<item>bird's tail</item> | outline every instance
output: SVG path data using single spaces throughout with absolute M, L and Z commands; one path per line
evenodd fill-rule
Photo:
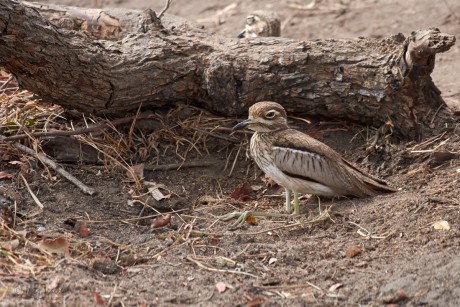
M 383 193 L 390 193 L 398 191 L 387 183 L 387 182 L 371 175 L 365 172 L 355 165 L 348 161 L 344 160 L 346 164 L 350 167 L 353 173 L 355 173 L 357 179 L 355 183 L 356 191 L 356 196 L 361 197 L 367 196 L 371 196 Z

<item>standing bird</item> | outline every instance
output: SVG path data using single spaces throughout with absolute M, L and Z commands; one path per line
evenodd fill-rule
M 300 214 L 298 193 L 304 193 L 327 197 L 344 196 L 366 197 L 386 192 L 396 192 L 393 188 L 389 187 L 385 182 L 373 177 L 346 160 L 337 152 L 325 144 L 301 132 L 288 127 L 286 111 L 279 103 L 264 101 L 252 105 L 249 109 L 249 118 L 235 126 L 232 130 L 237 130 L 246 127 L 254 131 L 250 144 L 250 152 L 257 165 L 264 171 L 266 175 L 285 188 L 286 192 L 286 211 L 291 212 L 290 190 L 294 192 L 294 214 Z
M 279 37 L 281 30 L 280 20 L 277 14 L 269 11 L 257 11 L 247 16 L 245 29 L 239 33 L 238 38 L 259 37 L 267 37 L 272 36 Z

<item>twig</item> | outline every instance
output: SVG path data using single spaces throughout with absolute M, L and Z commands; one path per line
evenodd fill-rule
M 323 290 L 319 287 L 307 281 L 305 284 L 301 284 L 284 286 L 260 286 L 259 288 L 263 289 L 264 290 L 278 290 L 276 289 L 284 290 L 288 290 L 302 288 L 312 287 L 319 291 L 323 292 Z
M 60 130 L 43 132 L 38 132 L 27 134 L 21 134 L 8 137 L 5 137 L 0 140 L 4 141 L 13 141 L 27 138 L 31 136 L 33 137 L 54 136 L 66 136 L 77 135 L 86 133 L 93 132 L 104 129 L 111 128 L 111 124 L 113 126 L 128 123 L 136 119 L 147 119 L 156 118 L 156 115 L 146 115 L 132 116 L 111 121 L 112 122 L 104 123 L 88 127 L 80 128 L 75 130 L 65 131 Z
M 40 209 L 41 210 L 45 209 L 43 205 L 33 192 L 30 187 L 28 183 L 25 178 L 24 178 L 22 174 L 20 174 L 21 179 L 23 180 L 26 186 L 26 187 L 34 201 Z
M 155 171 L 178 170 L 184 168 L 205 167 L 213 165 L 217 163 L 217 161 L 192 161 L 188 162 L 176 163 L 171 164 L 157 165 L 146 165 L 144 166 L 144 170 Z
M 14 78 L 13 75 L 9 75 L 11 76 L 4 82 L 6 83 L 4 83 L 0 86 L 0 90 L 3 90 L 13 79 Z
M 233 133 L 231 134 L 253 134 L 254 132 L 255 131 L 247 130 L 239 130 L 233 131 L 231 127 L 215 127 L 211 129 L 214 131 L 229 131 Z
M 158 214 L 151 215 L 147 216 L 130 218 L 120 219 L 97 220 L 86 220 L 83 222 L 88 223 L 105 223 L 124 222 L 136 221 L 141 220 L 148 219 L 164 215 L 170 213 L 176 213 L 189 210 L 190 209 L 179 209 L 181 210 L 176 210 L 168 212 L 165 212 Z
M 369 239 L 385 239 L 387 238 L 394 233 L 396 232 L 394 231 L 389 231 L 381 235 L 373 235 L 370 231 L 356 223 L 349 221 L 349 223 L 353 225 L 358 227 L 357 233 L 361 236 L 365 237 Z
M 68 180 L 73 183 L 85 193 L 91 195 L 95 194 L 96 190 L 92 188 L 87 186 L 72 175 L 59 166 L 52 160 L 48 158 L 43 154 L 37 152 L 30 148 L 19 143 L 12 143 L 12 146 L 19 150 L 24 152 L 38 159 L 43 163 L 47 165 L 52 168 L 61 175 Z M 0 136 L 0 141 L 4 138 Z
M 168 9 L 172 0 L 166 0 L 166 2 L 165 6 L 159 14 L 158 17 L 158 19 L 162 19 L 161 18 Z
M 403 153 L 407 153 L 412 152 L 419 150 L 420 150 L 423 148 L 425 148 L 439 140 L 442 139 L 447 132 L 445 131 L 440 135 L 439 135 L 432 137 L 421 143 L 416 144 L 416 145 L 411 148 L 404 150 Z
M 240 271 L 232 270 L 216 269 L 218 268 L 209 267 L 205 265 L 199 261 L 193 258 L 193 257 L 189 255 L 185 257 L 187 258 L 186 259 L 198 265 L 199 267 L 212 272 L 227 273 L 233 274 L 237 274 L 249 276 L 256 278 L 257 278 L 257 276 L 249 273 Z
M 197 128 L 191 127 L 187 127 L 198 132 L 209 135 L 216 138 L 228 141 L 234 143 L 240 143 L 241 141 L 242 140 L 234 139 L 230 138 L 213 132 L 204 130 Z
M 107 306 L 110 306 L 114 296 L 119 286 L 119 283 L 115 284 L 115 285 L 110 295 L 110 297 L 107 303 Z
M 238 150 L 233 163 L 230 171 L 229 176 L 231 176 L 233 172 L 235 166 L 239 156 L 242 146 L 240 146 L 242 145 L 238 146 Z
M 441 108 L 445 106 L 442 104 L 441 104 L 436 111 L 433 116 L 430 122 L 430 125 L 433 125 L 435 119 L 437 115 L 441 109 Z

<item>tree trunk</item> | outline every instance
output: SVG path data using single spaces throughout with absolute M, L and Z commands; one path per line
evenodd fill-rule
M 437 28 L 414 32 L 407 40 L 401 33 L 382 40 L 368 38 L 303 41 L 273 37 L 238 40 L 213 36 L 190 22 L 167 14 L 159 20 L 152 10 L 143 11 L 119 9 L 88 9 L 20 2 L 13 0 L 2 0 L 0 4 L 0 63 L 16 76 L 20 85 L 46 100 L 63 106 L 97 114 L 124 114 L 140 107 L 158 107 L 181 103 L 190 103 L 201 106 L 213 112 L 232 116 L 246 114 L 249 105 L 262 100 L 272 100 L 283 104 L 289 112 L 305 113 L 333 118 L 341 118 L 378 126 L 390 120 L 403 136 L 415 138 L 419 127 L 426 121 L 428 116 L 445 104 L 430 76 L 434 66 L 436 53 L 448 50 L 455 42 L 455 36 L 440 33 Z

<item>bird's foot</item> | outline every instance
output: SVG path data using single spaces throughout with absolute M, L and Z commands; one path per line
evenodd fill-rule
M 300 207 L 299 198 L 299 194 L 296 192 L 292 193 L 294 194 L 294 208 L 292 208 L 291 203 L 291 195 L 289 190 L 287 189 L 285 189 L 286 202 L 285 205 L 285 210 L 287 213 L 291 213 L 294 215 L 300 215 L 301 212 Z
M 283 213 L 265 212 L 261 212 L 245 211 L 241 212 L 235 211 L 234 212 L 221 216 L 217 217 L 223 221 L 227 221 L 234 218 L 237 218 L 236 222 L 232 224 L 231 228 L 238 228 L 244 225 L 244 224 L 248 219 L 250 216 L 257 217 L 289 217 L 293 215 L 291 214 Z

